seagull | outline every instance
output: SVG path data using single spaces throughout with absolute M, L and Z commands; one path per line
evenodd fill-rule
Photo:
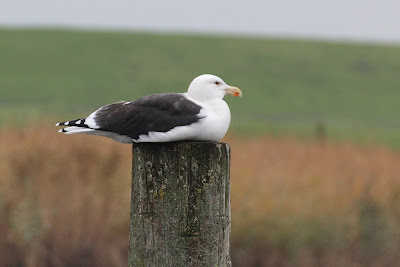
M 209 74 L 204 74 L 195 78 L 190 84 L 186 93 L 166 93 L 149 95 L 129 102 L 121 101 L 104 106 L 91 113 L 88 117 L 57 123 L 56 126 L 68 126 L 58 131 L 67 134 L 83 134 L 104 136 L 122 143 L 191 141 L 219 141 L 224 137 L 230 125 L 231 117 L 229 106 L 222 98 L 226 95 L 231 95 L 235 97 L 241 97 L 242 93 L 239 88 L 228 85 L 219 77 Z

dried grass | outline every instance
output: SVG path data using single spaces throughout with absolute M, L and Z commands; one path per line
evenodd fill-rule
M 251 139 L 226 138 L 232 149 L 232 257 L 236 266 L 299 265 L 305 266 L 370 265 L 390 265 L 399 261 L 400 205 L 400 154 L 381 147 L 358 147 L 353 145 L 259 137 Z M 59 135 L 54 128 L 34 127 L 17 130 L 2 129 L 0 136 L 0 266 L 125 266 L 127 261 L 127 244 L 129 215 L 131 146 L 119 144 L 100 137 Z

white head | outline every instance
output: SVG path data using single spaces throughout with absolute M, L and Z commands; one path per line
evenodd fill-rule
M 188 94 L 195 99 L 201 101 L 206 101 L 214 99 L 221 99 L 227 94 L 241 97 L 242 93 L 239 88 L 227 85 L 222 79 L 214 75 L 208 74 L 204 74 L 195 78 L 191 83 L 188 89 Z

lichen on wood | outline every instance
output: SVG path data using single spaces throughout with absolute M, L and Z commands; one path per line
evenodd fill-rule
M 230 183 L 229 179 L 230 149 L 227 143 L 201 142 L 175 142 L 173 143 L 147 143 L 133 144 L 131 217 L 130 226 L 129 255 L 129 266 L 231 266 L 229 251 L 230 225 Z

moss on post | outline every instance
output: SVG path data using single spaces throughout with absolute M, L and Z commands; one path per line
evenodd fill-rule
M 130 226 L 129 253 L 129 266 L 231 266 L 229 251 L 230 225 L 230 183 L 229 179 L 230 151 L 229 145 L 224 143 L 202 142 L 178 142 L 174 143 L 147 143 L 133 144 L 131 217 Z

